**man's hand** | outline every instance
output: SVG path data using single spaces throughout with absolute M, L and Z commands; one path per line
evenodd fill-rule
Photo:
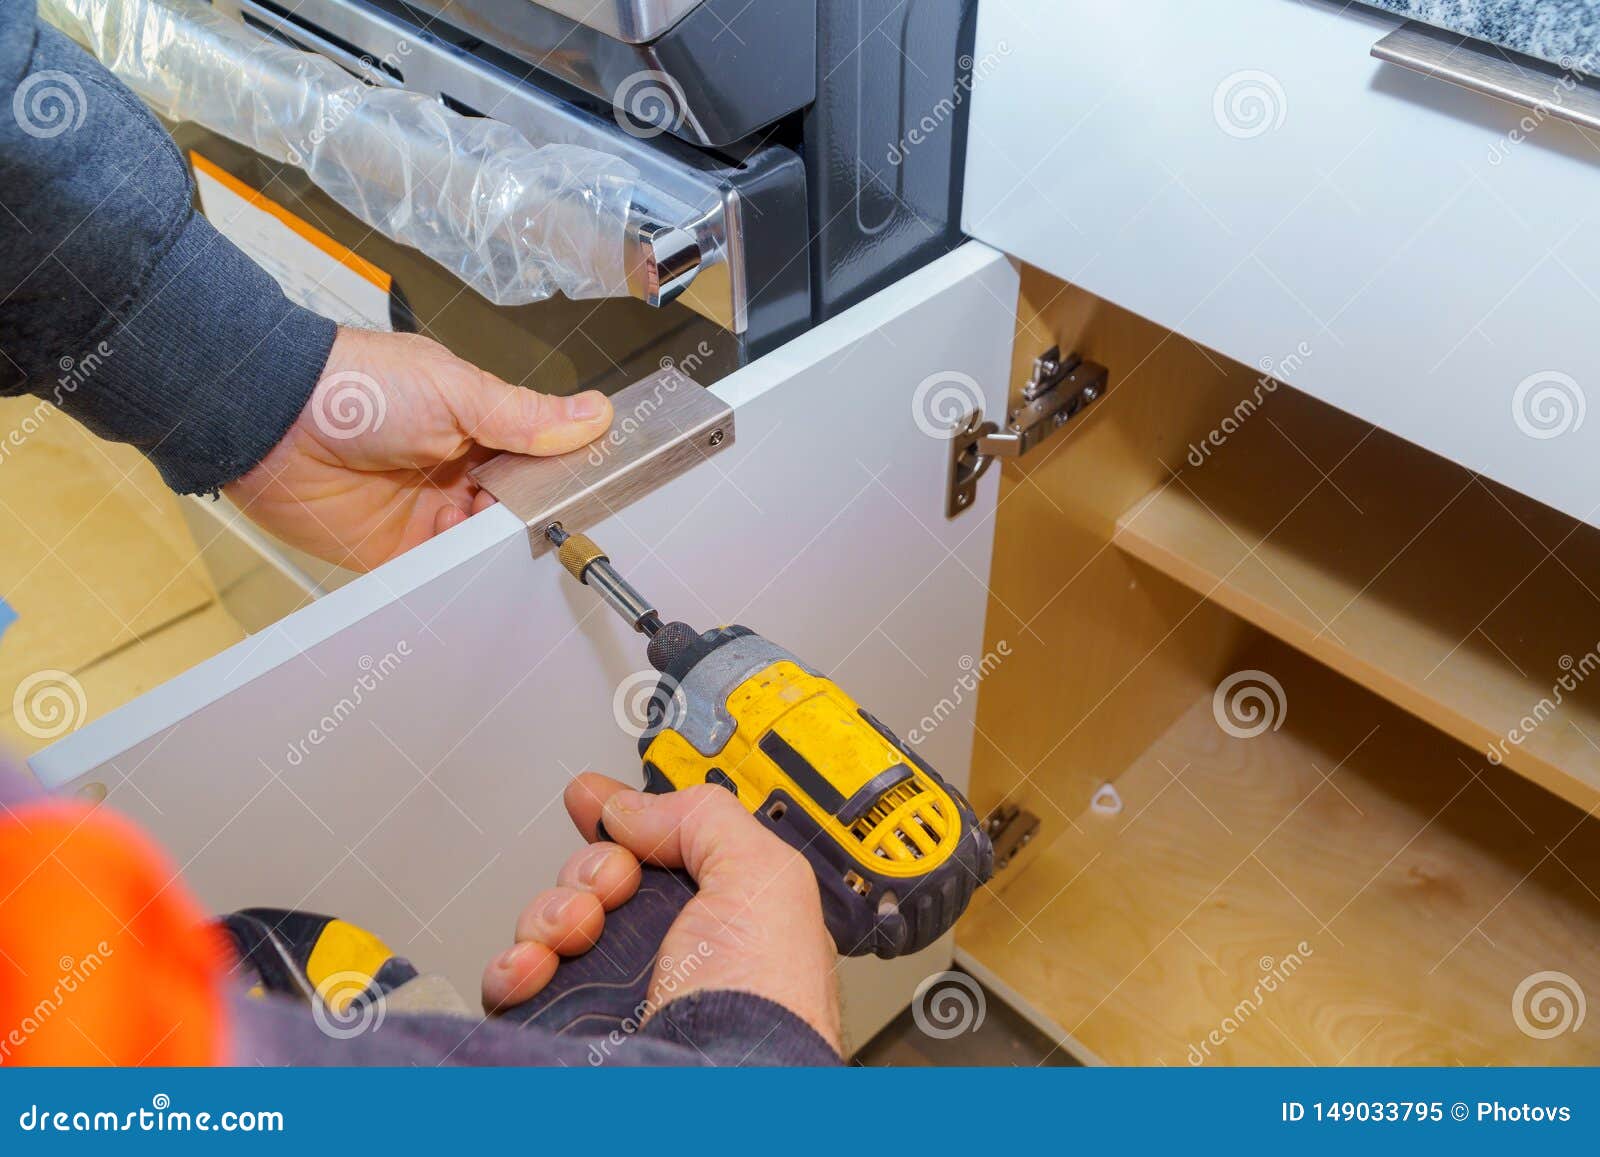
M 457 358 L 437 343 L 422 336 L 340 329 L 312 398 L 285 436 L 256 467 L 224 491 L 252 519 L 288 544 L 352 569 L 366 571 L 462 521 L 494 501 L 471 481 L 466 471 L 503 450 L 550 456 L 579 448 L 608 430 L 612 411 L 606 397 L 594 391 L 560 399 L 512 386 Z
M 756 994 L 786 1007 L 813 1027 L 838 1052 L 841 1046 L 835 948 L 824 924 L 815 876 L 805 858 L 759 824 L 723 787 L 703 785 L 661 795 L 636 792 L 609 778 L 586 772 L 568 786 L 564 800 L 573 821 L 592 844 L 572 856 L 559 874 L 557 886 L 539 894 L 518 918 L 514 946 L 490 962 L 482 978 L 484 1008 L 491 1013 L 530 999 L 555 977 L 560 957 L 583 953 L 599 938 L 608 912 L 631 898 L 639 884 L 641 859 L 668 868 L 685 868 L 700 888 L 678 916 L 658 950 L 657 961 L 699 958 L 700 964 L 688 977 L 655 975 L 649 1000 L 652 1010 L 695 991 L 732 990 Z M 613 842 L 596 842 L 596 823 L 601 820 Z

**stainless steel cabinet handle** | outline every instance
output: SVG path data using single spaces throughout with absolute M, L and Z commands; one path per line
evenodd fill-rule
M 1413 21 L 1403 25 L 1373 46 L 1371 56 L 1532 110 L 1590 128 L 1600 129 L 1600 85 L 1570 70 L 1502 50 L 1460 35 Z

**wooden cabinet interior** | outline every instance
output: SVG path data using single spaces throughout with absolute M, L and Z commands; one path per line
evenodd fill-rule
M 1600 532 L 1320 403 L 1286 389 L 1202 469 L 1186 470 L 1177 482 L 1154 490 L 1120 518 L 1117 546 L 1451 734 L 1586 809 L 1600 799 L 1600 678 L 1600 594 Z
M 963 956 L 1024 1001 L 1079 1056 L 1115 1063 L 1219 1064 L 1574 1063 L 1596 1060 L 1593 1032 L 1546 1032 L 1525 980 L 1550 972 L 1591 993 L 1600 991 L 1600 718 L 1600 682 L 1587 686 L 1600 636 L 1600 533 L 1405 443 L 1080 291 L 1030 269 L 1023 276 L 1014 382 L 1034 352 L 1056 342 L 1112 368 L 1108 397 L 1037 454 L 1006 469 L 1000 498 L 986 648 L 1005 657 L 984 673 L 972 786 L 978 809 L 1015 802 L 1041 818 L 1041 834 L 983 894 L 957 934 Z M 1257 717 L 1229 711 L 1227 689 L 1258 688 Z M 1104 783 L 1114 785 L 1121 809 L 1089 806 Z

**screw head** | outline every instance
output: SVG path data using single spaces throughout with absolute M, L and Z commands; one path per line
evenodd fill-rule
M 712 448 L 718 446 L 725 440 L 725 432 L 721 429 L 717 429 L 710 435 L 709 444 Z
M 1100 395 L 1100 391 L 1098 387 L 1092 386 L 1087 386 L 1081 392 L 1081 396 L 1085 402 L 1094 402 Z

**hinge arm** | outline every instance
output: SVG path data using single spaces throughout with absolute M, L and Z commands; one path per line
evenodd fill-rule
M 995 430 L 978 438 L 974 444 L 979 455 L 985 458 L 996 459 L 1017 458 L 1023 454 L 1023 437 L 1018 433 Z

